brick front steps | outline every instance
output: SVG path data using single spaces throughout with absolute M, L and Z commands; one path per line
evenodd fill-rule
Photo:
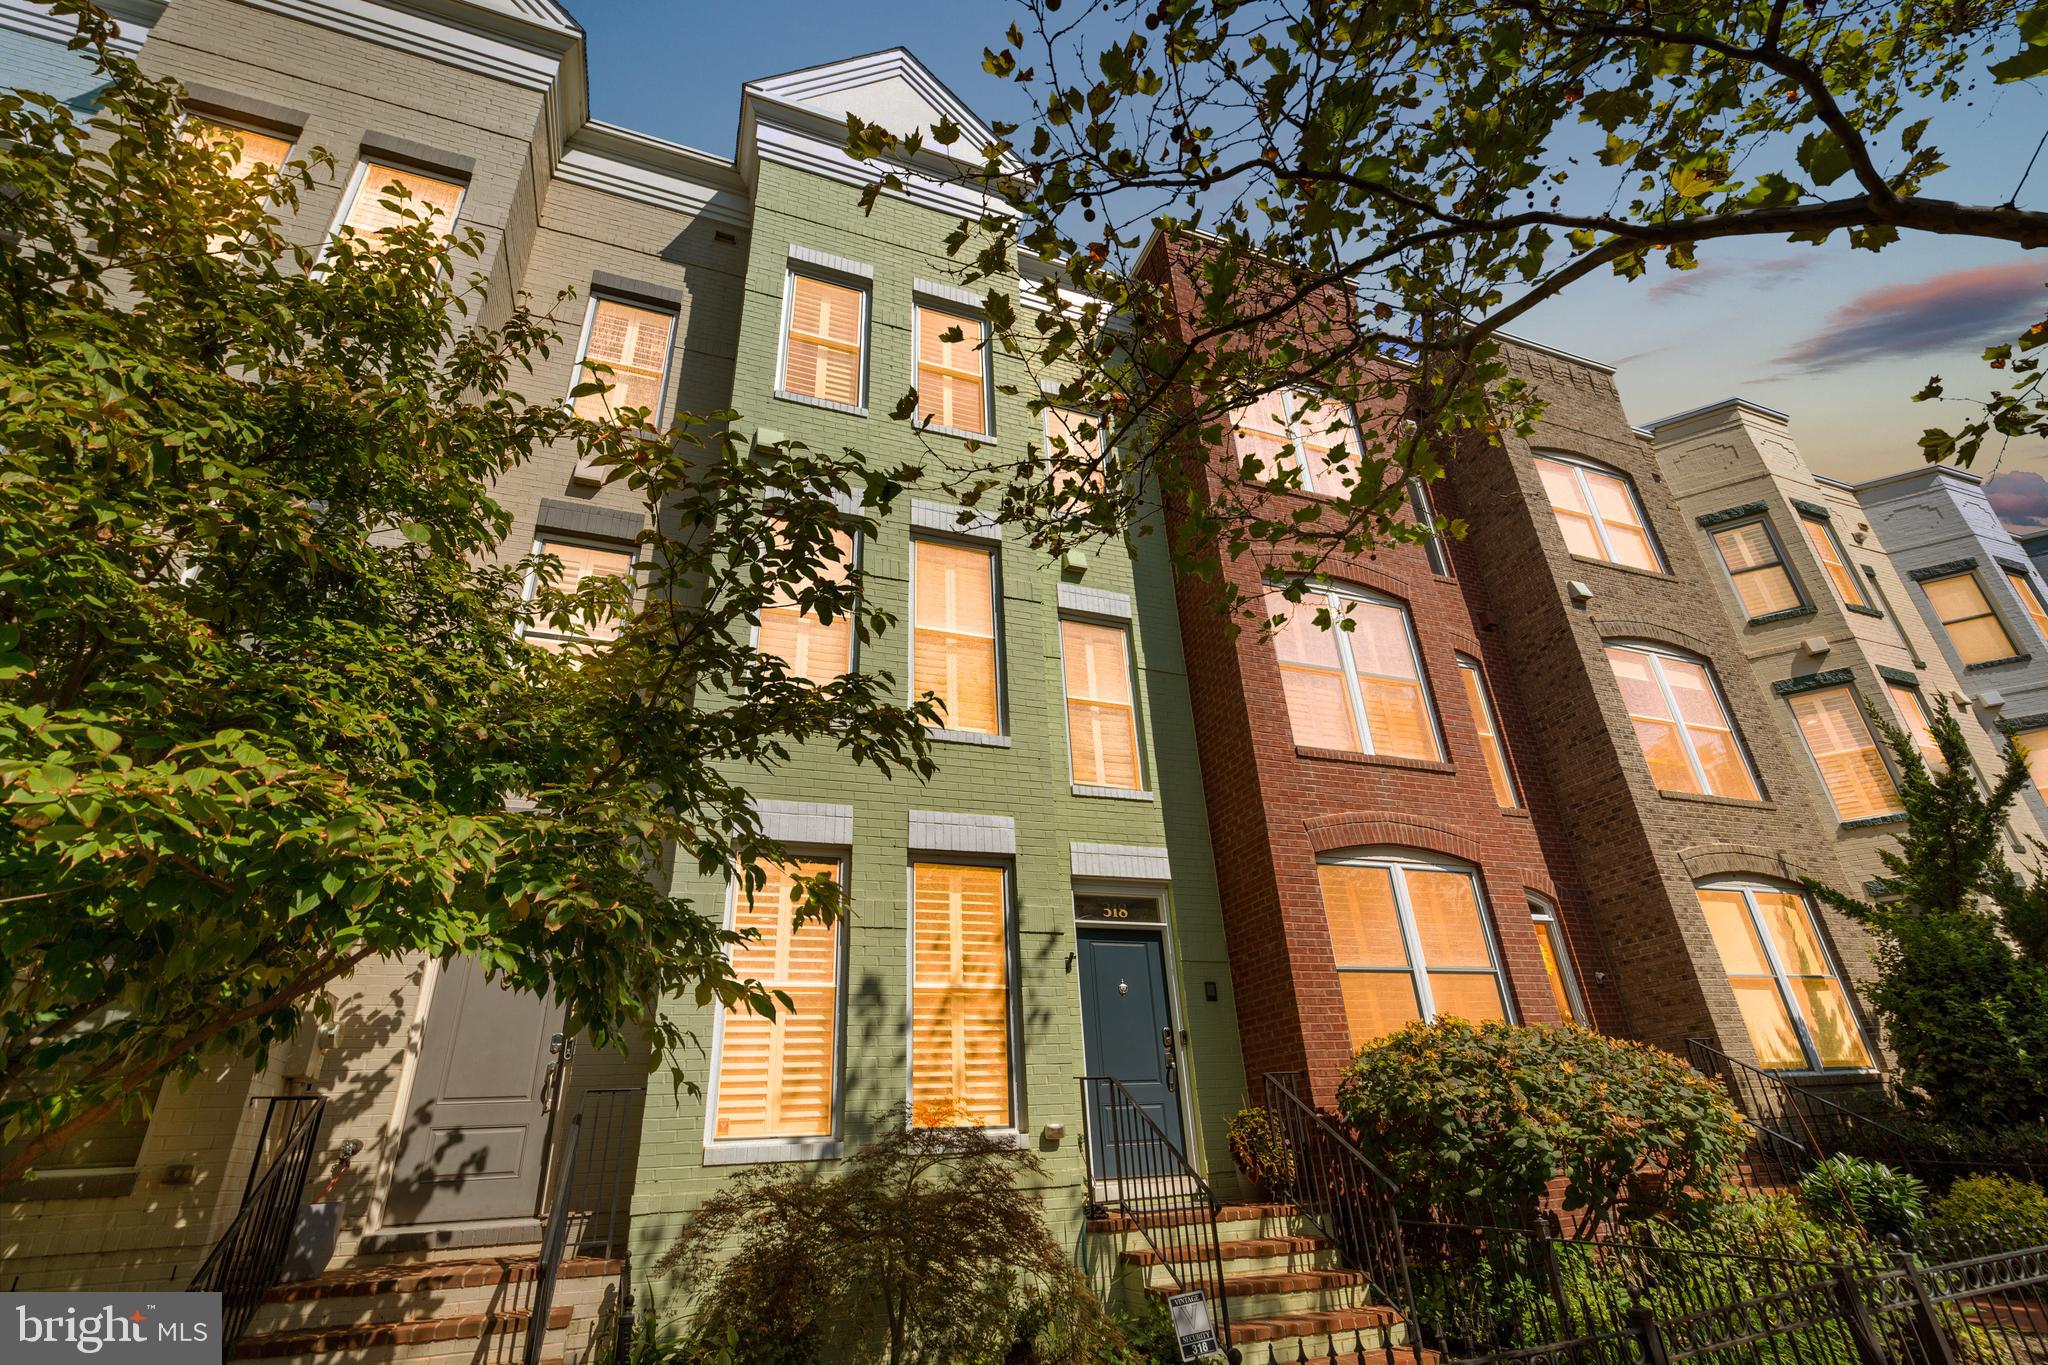
M 348 1267 L 267 1291 L 248 1330 L 229 1352 L 230 1360 L 300 1360 L 322 1365 L 512 1365 L 520 1359 L 531 1321 L 538 1269 L 536 1256 L 521 1254 Z M 585 1256 L 563 1262 L 547 1321 L 546 1365 L 583 1365 L 593 1358 L 592 1338 L 618 1280 L 619 1261 Z

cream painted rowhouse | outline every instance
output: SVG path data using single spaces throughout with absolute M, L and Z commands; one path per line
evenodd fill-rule
M 652 1261 L 693 1206 L 735 1171 L 768 1160 L 830 1166 L 890 1117 L 988 1127 L 1044 1160 L 1046 1207 L 1063 1240 L 1081 1246 L 1089 1161 L 1081 1075 L 1113 1075 L 1192 1170 L 1230 1179 L 1223 1121 L 1246 1091 L 1163 536 L 1108 540 L 1054 562 L 932 488 L 914 488 L 855 550 L 899 624 L 860 659 L 948 702 L 934 780 L 880 782 L 821 748 L 754 786 L 764 822 L 810 867 L 828 866 L 853 893 L 846 922 L 792 932 L 773 894 L 746 910 L 726 885 L 679 874 L 678 890 L 763 936 L 741 966 L 801 1002 L 776 1025 L 673 1005 L 700 1033 L 699 1097 L 649 1081 L 645 1055 L 622 1056 L 565 1039 L 560 1006 L 499 988 L 469 961 L 379 960 L 336 989 L 333 1027 L 303 1034 L 262 1072 L 227 1062 L 164 1094 L 149 1118 L 100 1134 L 0 1199 L 0 1263 L 12 1288 L 180 1288 L 233 1224 L 251 1185 L 288 1147 L 305 1157 L 313 1190 L 337 1170 L 338 1237 L 326 1274 L 270 1291 L 237 1355 L 411 1359 L 510 1354 L 532 1323 L 537 1248 L 551 1211 L 566 1211 L 569 1256 L 546 1312 L 547 1358 L 584 1359 L 616 1301 L 620 1250 Z M 610 364 L 629 401 L 667 414 L 737 409 L 760 438 L 855 444 L 879 461 L 912 458 L 915 443 L 981 439 L 1013 452 L 1086 429 L 1080 414 L 1032 414 L 1004 360 L 975 344 L 982 299 L 949 283 L 943 240 L 969 202 L 926 174 L 863 214 L 858 188 L 874 178 L 840 149 L 849 111 L 907 131 L 945 117 L 974 133 L 981 122 L 907 51 L 892 49 L 745 84 L 732 159 L 590 119 L 583 33 L 566 9 L 535 0 L 118 0 L 121 39 L 148 72 L 182 82 L 195 131 L 228 129 L 251 166 L 325 147 L 339 168 L 285 224 L 299 241 L 381 226 L 380 192 L 393 182 L 483 237 L 492 322 L 518 293 L 543 301 L 571 288 L 561 345 L 525 387 L 569 394 L 584 358 Z M 547 549 L 577 575 L 627 571 L 643 513 L 560 451 L 517 470 L 494 491 L 513 516 L 506 557 Z M 10 81 L 90 106 L 93 72 L 61 47 L 67 27 L 36 5 L 0 0 L 0 61 Z M 761 640 L 819 678 L 851 665 L 851 640 L 795 614 L 761 621 Z M 1292 1339 L 1288 1313 L 1343 1301 L 1263 1293 L 1264 1337 Z M 887 415 L 913 382 L 927 395 L 926 436 Z M 300 1131 L 314 1096 L 326 1101 L 318 1130 Z

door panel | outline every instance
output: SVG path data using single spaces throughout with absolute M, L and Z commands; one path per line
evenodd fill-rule
M 1088 1075 L 1116 1077 L 1164 1132 L 1176 1149 L 1185 1153 L 1178 1080 L 1172 1059 L 1178 1052 L 1167 991 L 1161 935 L 1150 932 L 1083 927 L 1076 929 L 1082 994 L 1084 1053 Z M 1108 1126 L 1091 1111 L 1088 1128 L 1096 1177 L 1113 1180 L 1119 1171 L 1141 1174 L 1141 1144 L 1120 1133 L 1121 1150 L 1107 1151 Z M 1100 1100 L 1091 1086 L 1090 1108 Z
M 517 1217 L 535 1213 L 548 1144 L 548 1116 L 544 1110 L 551 1069 L 551 1039 L 562 1027 L 563 1011 L 557 1003 L 486 980 L 483 970 L 468 958 L 458 958 L 441 966 L 429 1005 L 386 1219 L 393 1224 Z

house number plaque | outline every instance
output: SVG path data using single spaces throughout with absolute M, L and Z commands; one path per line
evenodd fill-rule
M 1152 897 L 1129 897 L 1098 895 L 1077 895 L 1075 899 L 1075 916 L 1077 920 L 1114 923 L 1157 924 L 1163 920 L 1160 900 Z

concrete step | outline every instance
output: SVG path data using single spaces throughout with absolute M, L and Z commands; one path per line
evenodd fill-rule
M 1239 1203 L 1222 1206 L 1215 1215 L 1219 1237 L 1238 1239 L 1290 1231 L 1298 1211 L 1290 1204 L 1266 1203 Z M 1093 1235 L 1115 1234 L 1145 1228 L 1206 1224 L 1209 1214 L 1205 1208 L 1191 1208 L 1144 1213 L 1131 1217 L 1113 1213 L 1088 1220 L 1087 1229 Z
M 1290 1272 L 1225 1273 L 1222 1292 L 1229 1300 L 1232 1321 L 1311 1312 L 1341 1311 L 1371 1307 L 1372 1291 L 1364 1274 L 1336 1268 Z M 1162 1300 L 1178 1291 L 1171 1282 L 1148 1285 L 1144 1292 Z
M 1236 1239 L 1220 1242 L 1216 1249 L 1224 1264 L 1226 1274 L 1341 1269 L 1341 1258 L 1335 1245 L 1322 1237 L 1302 1235 L 1278 1235 L 1266 1237 Z M 1157 1251 L 1149 1245 L 1128 1246 L 1119 1253 L 1119 1260 L 1142 1287 L 1172 1282 L 1174 1270 L 1200 1272 L 1211 1254 L 1205 1238 L 1191 1245 L 1172 1245 Z
M 1233 1323 L 1233 1339 L 1242 1354 L 1242 1365 L 1354 1365 L 1443 1365 L 1440 1353 L 1426 1349 L 1419 1352 L 1406 1343 L 1405 1329 L 1353 1323 L 1343 1314 L 1297 1314 L 1257 1319 L 1241 1324 Z
M 458 1354 L 481 1362 L 516 1357 L 534 1314 L 525 1308 L 340 1326 L 245 1334 L 227 1353 L 230 1360 L 294 1358 L 319 1358 L 324 1365 L 355 1364 L 361 1353 L 381 1348 L 413 1347 L 419 1350 L 392 1353 L 392 1360 L 425 1361 Z M 574 1312 L 572 1305 L 560 1304 L 549 1310 L 548 1331 L 553 1332 L 569 1329 Z
M 480 1313 L 531 1309 L 538 1273 L 537 1257 L 525 1256 L 446 1262 L 347 1267 L 309 1280 L 275 1286 L 267 1292 L 250 1325 L 251 1333 L 275 1333 L 472 1316 Z M 580 1257 L 564 1260 L 555 1289 L 554 1304 L 592 1310 L 616 1282 L 621 1263 L 607 1258 Z

